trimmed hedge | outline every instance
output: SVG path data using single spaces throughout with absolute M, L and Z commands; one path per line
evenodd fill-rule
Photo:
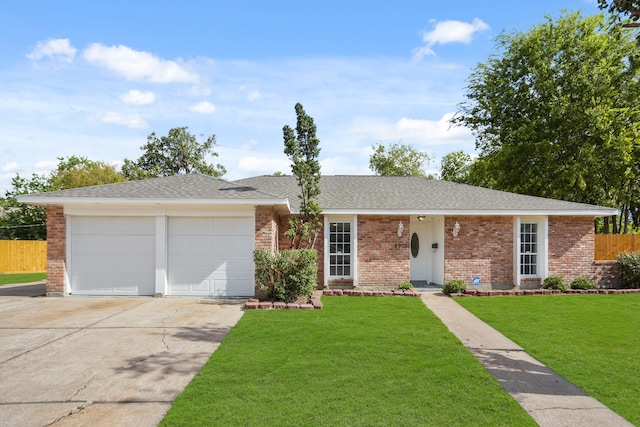
M 623 288 L 640 288 L 640 252 L 623 252 L 618 255 L 617 260 L 621 267 L 623 279 Z
M 317 251 L 309 249 L 290 249 L 273 253 L 269 250 L 257 248 L 254 252 L 255 272 L 255 280 L 261 290 L 265 291 L 268 298 L 286 302 L 294 302 L 302 298 L 309 298 L 317 287 L 317 275 L 318 271 L 317 256 Z

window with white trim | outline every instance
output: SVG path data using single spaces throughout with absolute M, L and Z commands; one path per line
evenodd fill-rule
M 329 223 L 329 275 L 332 277 L 351 277 L 351 237 L 352 235 L 350 222 L 339 222 L 333 221 Z
M 526 276 L 534 276 L 538 275 L 539 248 L 538 229 L 538 223 L 524 222 L 520 224 L 520 274 Z

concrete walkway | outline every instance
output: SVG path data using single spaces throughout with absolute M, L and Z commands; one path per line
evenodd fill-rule
M 529 355 L 522 348 L 488 325 L 450 298 L 439 292 L 424 292 L 421 299 L 427 307 L 438 316 L 447 327 L 502 385 L 541 427 L 577 426 L 633 426 L 629 422 Z

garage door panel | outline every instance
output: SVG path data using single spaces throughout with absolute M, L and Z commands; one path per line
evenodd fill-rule
M 206 218 L 181 218 L 169 218 L 168 237 L 168 278 L 170 294 L 186 294 L 224 296 L 250 296 L 254 294 L 253 277 L 254 218 L 226 218 L 222 217 Z
M 122 256 L 102 256 L 98 257 L 90 255 L 75 255 L 72 266 L 74 273 L 83 274 L 93 274 L 97 276 L 105 276 L 109 277 L 118 274 L 133 274 L 141 276 L 148 275 L 148 271 L 154 271 L 154 258 L 150 256 L 139 256 L 133 255 L 125 258 L 124 260 Z
M 75 236 L 72 246 L 72 255 L 78 254 L 87 255 L 97 255 L 101 256 L 113 254 L 147 253 L 155 247 L 155 240 L 154 236 L 129 236 L 107 235 L 81 235 Z
M 71 293 L 76 294 L 119 295 L 153 295 L 155 291 L 155 218 L 146 217 L 71 217 L 70 273 Z
M 146 278 L 144 275 L 119 274 L 115 274 L 110 277 L 101 277 L 97 278 L 89 274 L 80 274 L 76 277 L 78 286 L 87 293 L 91 293 L 105 295 L 140 295 L 140 285 L 143 284 Z
M 144 217 L 73 217 L 73 235 L 87 234 L 92 235 L 109 234 L 130 235 L 151 235 L 155 234 L 155 223 Z

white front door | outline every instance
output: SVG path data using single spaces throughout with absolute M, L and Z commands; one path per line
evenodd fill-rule
M 410 229 L 411 234 L 410 239 L 410 280 L 418 282 L 430 282 L 430 271 L 429 271 L 431 247 L 431 238 L 430 234 L 431 228 L 431 222 L 427 219 L 422 221 L 412 218 Z

